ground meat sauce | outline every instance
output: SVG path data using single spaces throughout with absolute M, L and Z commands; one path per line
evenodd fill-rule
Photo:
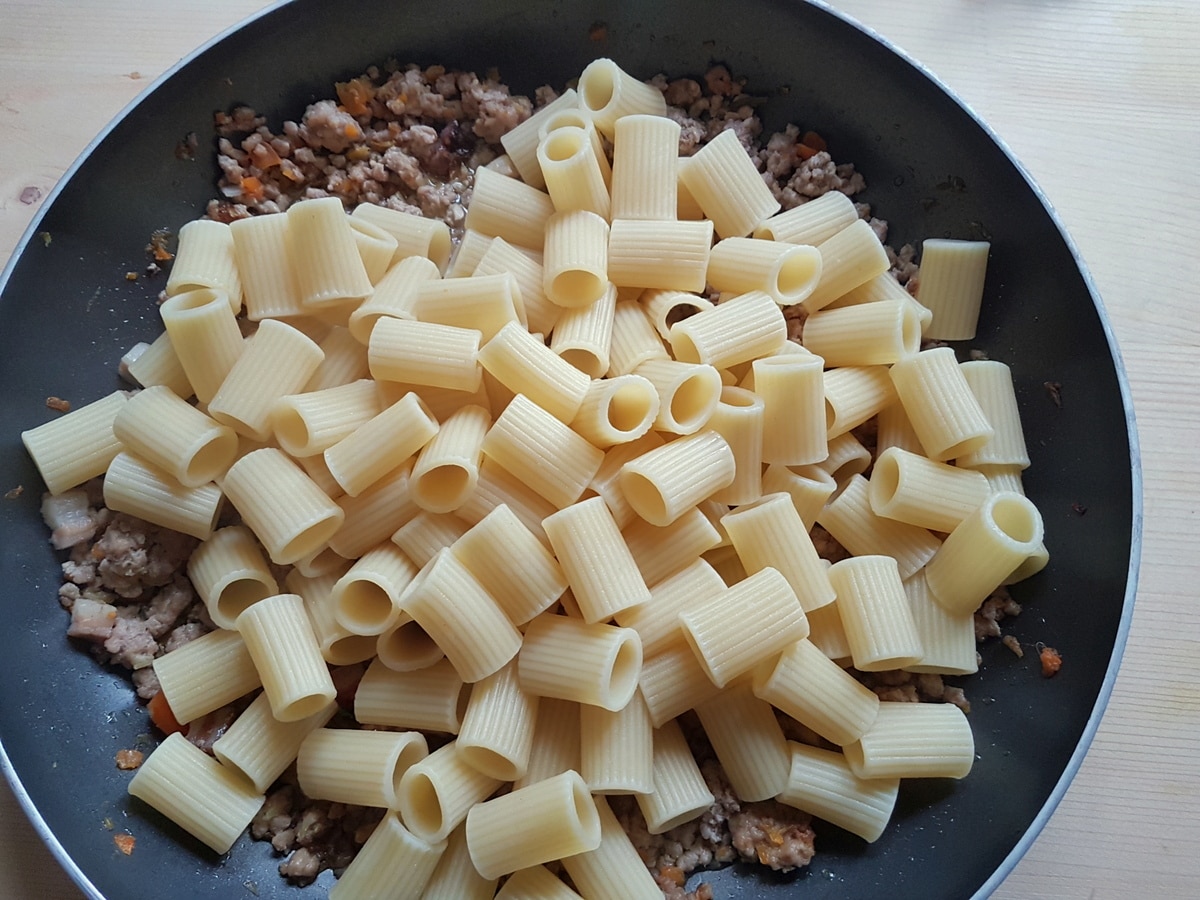
M 216 115 L 221 198 L 209 203 L 208 216 L 226 222 L 256 214 L 279 212 L 300 199 L 339 196 L 348 208 L 366 202 L 445 221 L 458 236 L 470 200 L 474 169 L 502 154 L 499 137 L 557 95 L 549 88 L 538 89 L 533 100 L 512 95 L 496 76 L 390 64 L 336 86 L 337 98 L 312 103 L 298 122 L 285 122 L 278 134 L 253 110 L 242 106 Z M 42 508 L 56 548 L 68 550 L 58 599 L 70 615 L 69 632 L 103 664 L 128 669 L 139 697 L 150 701 L 160 690 L 150 662 L 215 628 L 186 577 L 186 563 L 197 541 L 103 507 L 100 480 L 46 500 Z M 743 860 L 786 872 L 809 864 L 816 847 L 809 815 L 773 800 L 749 803 L 738 800 L 694 716 L 680 719 L 715 802 L 701 817 L 659 835 L 651 835 L 632 797 L 611 796 L 611 805 L 664 894 L 673 900 L 706 900 L 714 895 L 708 884 L 686 889 L 689 874 Z M 853 197 L 867 186 L 852 165 L 836 163 L 821 138 L 792 126 L 763 140 L 757 99 L 724 66 L 715 66 L 701 80 L 654 78 L 668 103 L 668 115 L 681 125 L 681 154 L 690 155 L 722 131 L 733 129 L 785 210 L 835 189 Z M 295 885 L 310 884 L 323 869 L 343 870 L 380 820 L 383 811 L 308 798 L 300 790 L 292 767 L 267 791 L 266 803 L 250 825 L 253 838 L 269 842 L 281 859 L 279 874 Z M 950 702 L 970 710 L 962 690 L 934 674 L 857 673 L 864 683 L 886 700 Z M 250 701 L 247 697 L 184 726 L 189 740 L 207 751 Z M 998 589 L 974 616 L 978 641 L 1001 636 L 1000 621 L 1021 611 L 1004 589 Z M 358 727 L 348 712 L 363 665 L 332 668 L 341 708 L 330 727 Z M 918 273 L 913 246 L 887 250 L 896 280 L 914 290 Z M 850 555 L 818 525 L 812 533 L 819 554 L 833 562 Z M 777 712 L 788 739 L 829 746 L 803 725 Z M 888 227 L 859 202 L 858 212 L 885 242 Z M 804 322 L 797 306 L 785 311 L 797 340 Z M 870 424 L 856 433 L 867 445 L 875 442 Z M 446 736 L 430 735 L 431 747 L 444 742 Z M 134 767 L 135 760 L 122 758 L 117 764 Z

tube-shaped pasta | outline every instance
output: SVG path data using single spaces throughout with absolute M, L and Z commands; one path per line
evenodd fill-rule
M 851 553 L 857 556 L 870 555 L 886 555 L 896 560 L 901 579 L 909 577 L 930 561 L 940 546 L 939 539 L 925 529 L 877 516 L 870 507 L 868 481 L 858 474 L 852 476 L 839 493 L 826 506 L 816 520 L 840 543 Z
M 472 274 L 480 261 L 495 239 L 492 235 L 485 235 L 468 227 L 464 231 L 461 241 L 455 249 L 449 265 L 446 270 L 445 277 L 466 277 Z
M 356 496 L 397 467 L 427 444 L 439 430 L 438 424 L 416 394 L 410 393 L 365 423 L 324 451 L 325 461 L 338 484 L 351 496 Z
M 823 361 L 819 357 L 788 354 L 757 359 L 752 362 L 753 390 L 761 399 L 763 409 L 762 462 L 792 466 L 819 463 L 828 456 L 825 380 Z
M 625 707 L 637 688 L 642 659 L 640 639 L 635 631 L 601 623 L 591 624 L 574 618 L 546 613 L 529 622 L 518 658 L 518 670 L 522 689 L 532 694 L 598 706 L 614 711 Z
M 677 202 L 677 164 L 681 128 L 678 123 L 662 115 L 637 114 L 624 116 L 616 121 L 613 131 L 614 141 L 611 208 L 613 219 L 671 220 L 676 218 Z
M 447 837 L 447 846 L 422 894 L 422 900 L 493 900 L 498 879 L 485 879 L 475 870 L 470 858 L 464 826 L 459 826 Z
M 506 504 L 500 503 L 450 546 L 451 551 L 490 593 L 513 623 L 522 625 L 550 607 L 567 589 L 567 581 L 557 560 Z
M 515 659 L 498 671 L 474 684 L 458 737 L 459 752 L 468 764 L 499 780 L 514 781 L 525 773 L 532 747 L 533 733 L 540 698 L 521 690 Z
M 619 528 L 624 528 L 638 516 L 629 504 L 620 485 L 619 477 L 622 469 L 627 462 L 650 450 L 663 446 L 666 442 L 657 432 L 648 431 L 640 437 L 628 442 L 612 446 L 605 454 L 604 460 L 589 485 L 589 489 L 603 498 Z
M 679 178 L 704 212 L 713 222 L 716 234 L 721 238 L 745 236 L 780 209 L 780 205 L 770 191 L 734 130 L 725 130 L 700 148 L 680 171 Z
M 203 403 L 210 402 L 243 350 L 243 339 L 226 294 L 209 289 L 198 289 L 175 295 L 161 305 L 160 314 L 178 359 L 198 399 Z
M 973 360 L 961 364 L 959 368 L 993 431 L 992 437 L 974 452 L 961 455 L 956 460 L 957 465 L 970 468 L 997 467 L 1027 468 L 1030 462 L 1022 427 L 1010 368 L 1005 364 L 990 360 Z
M 769 568 L 774 569 L 787 580 L 805 612 L 833 602 L 835 594 L 807 529 L 787 493 L 766 494 L 756 502 L 741 506 L 722 517 L 721 523 L 749 575 Z
M 666 105 L 662 92 L 630 75 L 611 59 L 599 58 L 588 64 L 579 77 L 578 93 L 581 106 L 589 112 L 597 128 L 610 138 L 615 133 L 615 123 L 624 116 L 644 114 L 666 116 Z
M 428 668 L 444 658 L 445 654 L 431 636 L 414 620 L 403 611 L 398 620 L 376 638 L 375 652 L 380 663 L 392 670 L 403 673 Z
M 372 295 L 350 314 L 348 326 L 351 334 L 360 344 L 367 345 L 373 328 L 380 317 L 416 318 L 418 288 L 421 284 L 441 278 L 435 262 L 421 256 L 409 256 L 394 264 L 376 285 Z
M 660 834 L 686 822 L 694 820 L 710 808 L 714 798 L 703 777 L 680 726 L 672 719 L 653 732 L 652 772 L 654 788 L 653 792 L 636 795 L 636 800 L 646 822 L 649 834 Z
M 617 293 L 617 287 L 606 281 L 604 291 L 599 299 L 586 307 L 564 310 L 555 323 L 551 337 L 550 349 L 564 360 L 591 378 L 600 378 L 608 371 Z
M 818 245 L 855 221 L 859 218 L 855 205 L 849 196 L 839 191 L 834 190 L 800 205 L 776 214 L 765 220 L 754 229 L 753 238 L 796 244 Z
M 607 187 L 611 188 L 612 170 L 603 139 L 593 120 L 591 112 L 580 106 L 570 108 L 560 108 L 555 110 L 539 123 L 537 131 L 539 144 L 552 132 L 558 129 L 570 127 L 582 128 L 586 132 Z
M 704 427 L 717 408 L 722 395 L 721 375 L 713 366 L 664 359 L 654 359 L 641 363 L 632 373 L 649 380 L 659 395 L 659 410 L 653 426 L 658 431 L 679 434 L 693 434 Z
M 690 644 L 681 637 L 653 655 L 646 658 L 639 676 L 639 688 L 649 710 L 653 724 L 656 728 L 718 695 L 721 689 L 711 681 Z
M 477 405 L 468 405 L 455 412 L 441 423 L 438 432 L 421 451 L 413 467 L 410 479 L 410 491 L 414 502 L 423 509 L 437 513 L 448 513 L 458 508 L 474 489 L 478 479 L 483 440 L 491 423 L 491 417 L 487 410 Z
M 720 533 L 700 510 L 693 508 L 667 526 L 658 527 L 638 518 L 621 532 L 647 586 L 656 584 L 697 560 L 702 553 L 720 543 Z
M 928 338 L 942 340 L 968 340 L 975 337 L 982 299 L 990 246 L 989 242 L 931 238 L 924 240 L 922 246 L 920 283 L 918 295 L 919 302 L 933 313 L 932 321 L 926 330 Z
M 441 841 L 465 820 L 469 810 L 494 792 L 501 782 L 468 765 L 455 742 L 451 741 L 409 768 L 404 774 L 398 789 L 398 807 L 403 818 L 413 832 L 427 840 Z
M 425 885 L 430 879 L 446 847 L 444 838 L 437 841 L 427 841 L 407 830 L 395 812 L 388 811 L 342 874 L 329 890 L 330 900 L 368 900 L 396 892 L 397 885 L 403 885 L 405 896 L 420 896 Z
M 714 309 L 713 304 L 707 299 L 685 291 L 655 289 L 644 291 L 637 300 L 663 340 L 668 340 L 671 326 L 676 322 L 702 311 Z
M 563 867 L 583 896 L 597 900 L 658 900 L 662 893 L 631 840 L 603 796 L 593 797 L 600 822 L 600 845 L 593 850 L 562 859 Z
M 670 342 L 676 358 L 682 361 L 704 363 L 720 368 L 726 368 L 773 353 L 787 342 L 787 324 L 779 305 L 765 292 L 751 291 L 740 295 L 709 310 L 703 311 L 676 323 L 670 328 Z
M 546 223 L 546 240 L 544 258 L 544 286 L 547 298 L 556 304 L 573 310 L 594 305 L 608 291 L 608 224 L 603 217 L 588 209 L 563 208 L 559 205 L 559 210 Z M 566 130 L 554 134 L 564 134 Z
M 302 598 L 294 594 L 280 594 L 260 600 L 242 612 L 236 620 L 237 628 L 260 675 L 275 718 L 284 722 L 295 721 L 309 717 L 335 699 L 336 691 L 305 610 Z
M 697 707 L 696 712 L 707 736 L 738 797 L 748 801 L 762 800 L 778 795 L 787 781 L 789 766 L 787 741 L 770 705 L 753 694 L 750 683 L 743 681 Z
M 734 481 L 736 462 L 729 444 L 715 431 L 705 430 L 671 442 L 627 462 L 620 470 L 619 484 L 626 500 L 641 517 L 652 524 L 662 526 L 669 525 L 688 509 Z
M 883 408 L 896 401 L 897 393 L 889 376 L 890 368 L 883 366 L 845 366 L 824 372 L 824 379 L 827 438 L 831 440 L 851 430 L 874 416 Z
M 704 289 L 714 226 L 711 221 L 654 221 L 630 219 L 614 219 L 610 225 L 608 251 L 608 278 L 619 287 L 657 288 L 696 292 Z
M 415 577 L 419 568 L 408 555 L 391 542 L 384 542 L 361 557 L 333 585 L 332 592 L 336 621 L 349 632 L 362 635 L 377 635 L 391 627 L 400 615 L 400 597 Z
M 420 510 L 412 500 L 409 488 L 410 467 L 402 465 L 356 497 L 340 496 L 336 504 L 344 516 L 344 523 L 329 540 L 329 547 L 348 559 L 356 558 L 388 538 L 402 525 L 416 516 Z
M 267 695 L 261 692 L 212 745 L 213 753 L 221 763 L 241 773 L 259 793 L 265 792 L 296 758 L 302 743 L 309 733 L 324 726 L 338 709 L 334 702 L 307 718 L 292 722 L 280 722 L 274 718 Z
M 261 685 L 261 679 L 242 637 L 235 631 L 217 630 L 204 635 L 157 658 L 149 657 L 144 662 L 152 665 L 167 703 L 177 721 L 185 724 L 247 694 Z
M 473 493 L 455 513 L 460 518 L 470 524 L 476 524 L 499 505 L 506 504 L 526 528 L 542 542 L 547 543 L 541 522 L 556 511 L 555 506 L 531 489 L 522 481 L 485 455 L 481 463 L 479 480 Z
M 923 447 L 930 458 L 941 461 L 957 458 L 979 450 L 993 437 L 994 431 L 962 372 L 952 347 L 936 347 L 899 361 L 888 370 L 899 398 Z
M 183 225 L 178 231 L 178 245 L 166 286 L 167 297 L 188 291 L 206 288 L 219 291 L 227 295 L 231 309 L 236 313 L 241 310 L 243 285 L 238 263 L 235 257 L 234 242 L 230 225 L 207 218 L 190 221 Z
M 502 238 L 492 238 L 472 273 L 477 276 L 488 276 L 510 272 L 516 280 L 519 289 L 524 315 L 522 322 L 532 332 L 545 334 L 553 329 L 563 311 L 562 307 L 554 303 L 546 296 L 544 284 L 545 279 L 544 254 L 510 244 Z M 519 319 L 522 310 L 518 309 Z
M 810 531 L 817 517 L 836 488 L 836 482 L 827 472 L 816 466 L 807 466 L 792 468 L 777 464 L 770 464 L 764 470 L 762 478 L 762 494 L 781 493 L 788 494 L 806 529 Z
M 553 860 L 596 849 L 601 841 L 601 827 L 594 803 L 582 778 L 577 772 L 569 771 L 479 804 L 467 814 L 466 831 L 471 860 L 481 875 L 490 878 Z
M 864 779 L 909 778 L 963 778 L 969 773 L 976 755 L 971 727 L 963 711 L 952 703 L 924 703 L 886 702 L 880 704 L 878 714 L 871 726 L 856 742 L 844 748 L 846 762 L 856 777 Z
M 516 871 L 506 878 L 504 885 L 495 896 L 496 900 L 582 900 L 579 894 L 572 890 L 561 880 L 543 865 L 538 865 Z
M 221 509 L 222 491 L 212 482 L 195 487 L 185 487 L 165 472 L 126 452 L 120 452 L 113 458 L 105 475 L 103 488 L 105 505 L 111 510 L 126 513 L 173 530 L 182 532 L 204 540 L 210 537 Z
M 351 227 L 356 247 L 371 285 L 376 285 L 390 267 L 398 247 L 398 242 L 388 231 L 360 217 L 356 219 L 352 216 L 347 220 Z
M 835 602 L 812 612 L 808 616 L 810 624 L 810 634 L 808 640 L 827 657 L 842 666 L 849 666 L 851 662 L 851 652 L 836 601 Z
M 517 323 L 508 323 L 480 349 L 478 358 L 485 370 L 516 394 L 522 394 L 543 410 L 564 423 L 569 423 L 577 413 L 591 382 L 587 375 L 573 366 Z
M 294 458 L 318 455 L 382 411 L 380 397 L 375 382 L 369 379 L 360 379 L 350 383 L 320 390 L 284 396 L 276 402 L 271 417 L 274 435 L 281 448 Z
M 424 322 L 480 331 L 482 341 L 487 342 L 508 322 L 520 322 L 524 319 L 521 293 L 515 276 L 508 272 L 495 275 L 473 275 L 469 277 L 445 279 L 422 282 L 417 288 L 416 311 L 417 318 Z
M 1012 492 L 999 492 L 988 495 L 984 502 L 952 531 L 925 569 L 929 589 L 937 602 L 951 614 L 962 615 L 971 612 L 1009 575 L 1024 561 L 1040 549 L 1044 534 L 1043 522 L 1037 507 L 1022 495 Z
M 371 203 L 359 203 L 351 214 L 351 219 L 370 223 L 386 232 L 396 240 L 397 244 L 391 261 L 393 265 L 409 257 L 423 257 L 433 262 L 439 271 L 444 270 L 449 259 L 453 246 L 449 228 L 445 222 Z
M 370 296 L 373 289 L 370 279 L 355 244 L 354 233 L 339 197 L 327 197 L 294 203 L 287 211 L 288 225 L 286 234 L 291 264 L 295 271 L 304 308 L 312 312 L 331 310 Z
M 122 442 L 114 433 L 115 420 L 130 398 L 124 391 L 116 391 L 101 399 L 72 410 L 64 415 L 21 433 L 22 442 L 39 471 L 50 493 L 59 494 L 105 472 L 113 460 L 122 450 Z
M 501 136 L 500 141 L 515 168 L 525 183 L 539 189 L 544 187 L 545 183 L 537 158 L 537 150 L 540 139 L 539 130 L 554 113 L 562 110 L 575 109 L 578 105 L 578 95 L 574 89 L 568 88 L 556 98 L 533 112 L 529 118 L 518 124 Z
M 877 415 L 876 454 L 881 454 L 892 447 L 913 453 L 924 455 L 924 450 L 910 422 L 902 404 L 897 400 L 881 409 Z
M 879 697 L 847 672 L 808 639 L 791 644 L 777 658 L 768 660 L 755 671 L 753 681 L 754 694 L 835 744 L 846 745 L 859 739 L 873 723 L 880 704 Z
M 715 597 L 694 605 L 680 614 L 680 623 L 685 637 L 696 653 L 709 677 L 719 687 L 724 687 L 759 663 L 795 641 L 808 636 L 809 627 L 803 609 L 785 578 L 775 569 L 767 568 L 753 574 Z
M 320 347 L 296 329 L 278 320 L 269 319 L 262 322 L 254 336 L 232 367 L 208 406 L 209 415 L 238 432 L 259 441 L 267 441 L 271 432 L 271 415 L 274 405 L 280 398 L 300 391 L 310 379 L 325 356 Z
M 645 701 L 635 692 L 628 704 L 614 711 L 586 703 L 580 708 L 581 731 L 581 773 L 590 791 L 596 794 L 642 794 L 654 791 L 653 772 L 653 730 Z
M 336 619 L 332 591 L 333 586 L 344 572 L 344 565 L 329 572 L 312 576 L 304 576 L 296 569 L 289 573 L 284 583 L 287 592 L 299 594 L 302 598 L 322 654 L 326 661 L 333 665 L 348 665 L 370 659 L 376 654 L 376 637 L 353 634 L 340 625 Z
M 272 561 L 279 565 L 291 564 L 327 544 L 344 521 L 345 512 L 324 494 L 308 476 L 280 450 L 266 447 L 243 456 L 227 472 L 223 486 L 226 495 L 267 551 Z
M 459 732 L 469 697 L 463 681 L 449 661 L 443 659 L 428 667 L 402 672 L 393 670 L 378 660 L 372 661 L 359 683 L 354 699 L 354 717 L 361 724 L 383 725 L 404 729 L 444 732 L 454 734 Z
M 593 623 L 606 621 L 619 611 L 648 600 L 650 595 L 636 562 L 603 498 L 594 497 L 566 507 L 546 518 L 542 524 L 586 622 Z
M 297 758 L 297 781 L 307 797 L 370 807 L 396 809 L 399 784 L 406 770 L 429 754 L 425 737 L 416 731 L 400 732 L 326 728 L 318 728 L 310 732 L 300 745 Z
M 287 231 L 289 219 L 286 215 L 248 216 L 230 223 L 229 230 L 233 245 L 233 253 L 241 283 L 247 316 L 252 322 L 268 318 L 301 316 L 305 313 L 295 271 L 289 260 L 287 246 Z
M 278 586 L 250 530 L 241 525 L 227 527 L 216 531 L 193 552 L 187 563 L 188 577 L 205 604 L 210 616 L 219 627 L 231 629 L 239 613 L 255 602 L 278 592 Z
M 541 251 L 543 245 L 546 220 L 555 212 L 554 204 L 548 194 L 520 181 L 505 176 L 482 166 L 475 172 L 475 185 L 465 221 L 465 227 L 490 237 L 498 236 L 516 245 Z
M 603 220 L 610 219 L 611 203 L 608 187 L 586 129 L 573 126 L 567 126 L 552 130 L 538 143 L 537 159 L 550 197 L 557 212 L 584 211 L 591 212 Z
M 654 327 L 637 301 L 629 300 L 618 300 L 614 310 L 612 334 L 610 346 L 610 364 L 608 372 L 610 377 L 632 373 L 636 367 L 649 360 L 664 360 L 670 358 Z
M 122 358 L 122 364 L 129 375 L 142 387 L 164 385 L 182 398 L 187 399 L 194 393 L 186 374 L 172 345 L 169 334 L 165 330 L 150 344 L 139 343 Z
M 141 765 L 128 786 L 129 794 L 150 805 L 219 854 L 227 852 L 246 829 L 266 798 L 234 770 L 226 767 L 189 742 L 182 733 L 177 732 L 167 737 Z
M 982 504 L 990 492 L 987 479 L 980 473 L 933 461 L 922 456 L 895 448 L 890 448 L 879 455 L 875 462 L 869 482 L 868 496 L 872 509 L 877 515 L 940 532 L 950 532 L 967 516 Z
M 919 351 L 921 338 L 920 321 L 915 309 L 907 304 L 886 301 L 832 309 L 824 309 L 813 314 L 804 322 L 803 341 L 805 347 L 822 358 L 828 367 L 888 365 Z
M 811 293 L 821 277 L 821 255 L 813 246 L 741 237 L 726 237 L 715 244 L 710 253 L 707 275 L 708 284 L 716 290 L 738 294 L 754 290 L 766 292 L 782 307 L 799 303 Z
M 593 446 L 550 413 L 522 394 L 518 394 L 496 419 L 482 444 L 483 453 L 528 485 L 557 508 L 563 508 L 579 499 L 603 459 L 603 451 Z
M 929 589 L 924 572 L 919 572 L 904 582 L 904 588 L 916 628 L 921 640 L 923 655 L 918 662 L 905 667 L 906 671 L 959 675 L 972 674 L 978 670 L 973 612 L 952 614 L 935 601 Z
M 817 245 L 822 261 L 821 277 L 816 287 L 802 303 L 809 314 L 820 310 L 851 290 L 888 271 L 890 264 L 882 244 L 870 225 L 862 219 L 856 220 Z
M 594 446 L 602 449 L 637 439 L 648 432 L 655 422 L 660 405 L 660 397 L 652 382 L 637 373 L 592 380 L 575 417 L 570 423 L 571 427 Z
M 917 663 L 923 655 L 923 650 L 896 565 L 896 560 L 889 556 L 865 555 L 842 560 L 829 568 L 829 579 L 837 593 L 839 611 L 850 647 L 854 666 L 862 671 L 883 671 Z
M 369 347 L 369 363 L 371 375 L 379 380 L 432 386 L 472 392 L 479 389 L 481 376 L 478 354 L 482 335 L 479 330 L 387 317 L 382 317 L 371 331 Z
M 826 458 L 815 465 L 827 473 L 839 486 L 847 483 L 849 479 L 864 472 L 872 463 L 872 454 L 855 436 L 852 432 L 848 431 L 828 440 L 828 454 Z
M 693 605 L 703 602 L 724 592 L 725 584 L 715 570 L 703 559 L 699 558 L 653 585 L 650 600 L 617 613 L 615 617 L 618 624 L 638 631 L 646 658 L 682 638 L 679 623 L 679 613 Z
M 495 672 L 516 655 L 521 645 L 521 636 L 486 590 L 446 547 L 439 551 L 414 579 L 402 599 L 402 607 L 437 643 L 465 681 L 473 683 Z
M 369 371 L 369 361 L 367 348 L 358 342 L 347 328 L 338 325 L 331 328 L 318 344 L 324 356 L 312 375 L 302 388 L 302 392 L 313 392 L 347 384 L 367 378 Z M 297 324 L 295 319 L 291 324 Z
M 790 767 L 786 786 L 777 798 L 781 802 L 822 818 L 861 837 L 869 843 L 876 841 L 882 834 L 891 816 L 898 795 L 899 779 L 861 779 L 852 772 L 843 754 L 789 741 Z
M 519 788 L 570 770 L 578 771 L 580 767 L 580 739 L 581 735 L 580 720 L 581 704 L 549 697 L 541 697 L 538 704 L 538 711 L 534 727 L 534 740 L 525 774 L 514 782 L 514 788 Z
M 676 217 L 681 220 L 700 220 L 705 218 L 705 213 L 682 179 L 682 171 L 690 160 L 690 157 L 681 156 L 677 159 L 676 174 L 677 204 Z

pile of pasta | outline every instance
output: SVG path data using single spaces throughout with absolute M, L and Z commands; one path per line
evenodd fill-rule
M 846 670 L 969 673 L 977 668 L 972 613 L 997 586 L 1035 573 L 1047 560 L 1039 514 L 1020 488 L 1028 463 L 1009 368 L 988 359 L 959 363 L 949 346 L 920 350 L 922 338 L 963 339 L 975 332 L 988 246 L 968 241 L 926 241 L 919 303 L 890 277 L 884 247 L 838 192 L 783 213 L 734 133 L 726 131 L 684 160 L 661 94 L 603 58 L 586 67 L 578 84 L 504 137 L 505 157 L 479 170 L 457 253 L 445 224 L 369 205 L 346 214 L 337 198 L 306 200 L 277 215 L 185 225 L 161 310 L 164 334 L 125 360 L 141 391 L 116 393 L 23 434 L 52 494 L 103 473 L 107 506 L 201 539 L 187 572 L 219 629 L 153 661 L 165 699 L 182 724 L 260 689 L 209 756 L 175 733 L 150 754 L 128 789 L 220 853 L 228 850 L 263 804 L 265 790 L 292 762 L 307 795 L 388 810 L 331 895 L 490 898 L 503 877 L 500 897 L 577 896 L 543 866 L 559 859 L 582 897 L 658 898 L 662 895 L 605 801 L 605 794 L 634 794 L 652 834 L 699 817 L 713 801 L 676 718 L 693 709 L 740 799 L 777 798 L 874 842 L 886 828 L 901 777 L 964 777 L 975 755 L 970 725 L 955 705 L 883 702 Z M 327 727 L 337 706 L 329 667 L 370 660 L 353 703 L 362 730 Z M 831 566 L 819 557 L 809 532 L 817 522 L 853 555 Z M 787 741 L 774 711 L 793 717 L 837 750 Z M 784 306 L 806 311 L 802 344 L 789 340 Z M 879 430 L 874 457 L 852 432 L 874 416 Z M 241 523 L 213 530 L 226 499 Z M 430 753 L 424 732 L 455 736 Z M 291 569 L 280 586 L 270 564 Z

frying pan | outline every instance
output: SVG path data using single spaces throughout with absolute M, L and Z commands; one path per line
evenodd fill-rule
M 957 898 L 986 896 L 1002 880 L 1045 823 L 1083 758 L 1111 689 L 1131 614 L 1141 530 L 1140 473 L 1128 392 L 1102 305 L 1071 243 L 1039 191 L 994 135 L 925 71 L 890 46 L 819 4 L 773 0 L 665 0 L 654 5 L 628 1 L 446 0 L 433 4 L 298 0 L 270 9 L 189 57 L 160 80 L 80 158 L 31 227 L 0 282 L 0 487 L 25 486 L 24 494 L 0 503 L 0 687 L 0 765 L 56 856 L 88 896 L 110 898 L 300 896 L 279 879 L 270 846 L 244 839 L 220 859 L 124 793 L 129 776 L 111 763 L 116 749 L 152 744 L 148 719 L 120 672 L 105 670 L 65 639 L 66 616 L 55 600 L 59 566 L 39 517 L 40 479 L 20 446 L 19 431 L 44 421 L 47 394 L 92 399 L 121 386 L 113 364 L 131 344 L 157 335 L 156 282 L 125 282 L 123 273 L 144 267 L 143 248 L 154 229 L 174 229 L 200 214 L 216 188 L 211 113 L 246 102 L 278 123 L 331 93 L 332 84 L 387 58 L 482 71 L 494 66 L 517 93 L 564 83 L 602 54 L 636 74 L 700 75 L 717 60 L 770 100 L 762 112 L 768 133 L 791 121 L 822 133 L 839 161 L 853 161 L 869 180 L 863 199 L 891 223 L 890 244 L 937 236 L 990 239 L 992 255 L 979 335 L 967 345 L 1011 365 L 1033 461 L 1025 487 L 1043 511 L 1051 560 L 1047 570 L 1012 590 L 1027 612 L 1005 626 L 1022 644 L 1051 643 L 1068 662 L 1053 680 L 994 641 L 984 647 L 981 673 L 963 680 L 979 757 L 968 780 L 905 781 L 893 822 L 872 846 L 818 822 L 818 854 L 810 868 L 780 877 L 740 867 L 703 875 L 723 898 Z M 105 818 L 138 836 L 136 853 L 117 858 Z M 177 159 L 174 147 L 192 131 L 202 138 L 195 160 Z M 1061 384 L 1061 405 L 1051 401 L 1045 384 Z

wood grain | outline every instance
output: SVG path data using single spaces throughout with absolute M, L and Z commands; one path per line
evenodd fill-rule
M 1192 359 L 1200 337 L 1200 256 L 1195 247 L 1200 225 L 1200 62 L 1200 4 L 1189 2 L 994 0 L 837 0 L 832 5 L 883 34 L 931 68 L 999 133 L 1051 198 L 1094 276 L 1123 352 L 1138 415 L 1145 479 L 1145 546 L 1137 609 L 1122 671 L 1098 736 L 1066 798 L 1026 857 L 995 894 L 997 900 L 1120 900 L 1132 896 L 1192 898 L 1200 878 L 1194 835 L 1200 824 L 1200 618 L 1190 614 L 1197 583 L 1200 494 L 1193 449 L 1200 434 L 1200 398 Z M 261 6 L 257 0 L 175 0 L 168 9 L 147 0 L 59 0 L 50 17 L 45 4 L 0 0 L 0 260 L 6 258 L 45 194 L 92 136 L 156 75 L 194 47 Z M 46 900 L 77 900 L 79 892 L 60 871 L 25 820 L 7 788 L 0 788 L 0 897 L 40 896 Z

